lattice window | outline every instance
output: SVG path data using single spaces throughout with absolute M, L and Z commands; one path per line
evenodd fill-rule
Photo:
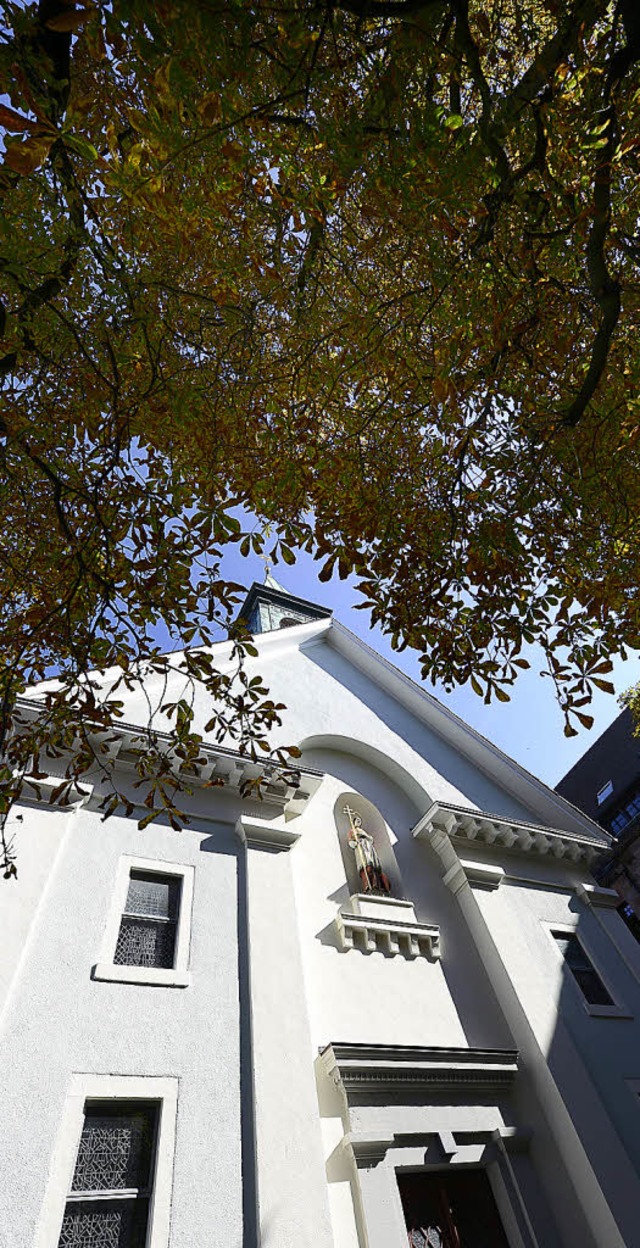
M 153 1180 L 153 1166 L 158 1113 L 155 1102 L 118 1102 L 87 1104 L 72 1183 L 65 1209 L 58 1248 L 144 1248 L 146 1242 L 149 1204 Z
M 610 995 L 576 935 L 555 930 L 552 934 L 567 966 L 576 980 L 587 1002 L 592 1005 L 614 1005 Z
M 177 926 L 180 901 L 181 881 L 179 877 L 147 873 L 133 869 L 130 873 L 128 892 L 117 941 L 114 958 L 116 964 L 132 966 L 170 968 L 174 966 Z

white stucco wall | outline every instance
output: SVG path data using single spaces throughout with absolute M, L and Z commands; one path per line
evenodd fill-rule
M 171 1248 L 193 1248 L 194 1243 L 242 1246 L 242 1226 L 237 877 L 238 843 L 231 824 L 177 833 L 157 825 L 139 834 L 134 821 L 115 818 L 104 825 L 97 814 L 82 809 L 75 817 L 41 900 L 19 976 L 2 1019 L 2 1089 L 0 1093 L 0 1241 L 8 1248 L 32 1248 L 70 1080 L 76 1072 L 174 1077 L 180 1081 L 171 1226 Z M 191 954 L 192 984 L 184 989 L 92 981 L 91 970 L 99 956 L 119 855 L 132 854 L 195 866 Z M 38 814 L 45 823 L 57 817 L 45 809 Z
M 310 1056 L 311 1043 L 302 969 L 301 949 L 297 936 L 296 905 L 291 877 L 291 854 L 286 851 L 275 852 L 248 847 L 247 871 L 256 1124 L 258 1220 L 261 1248 L 333 1248 L 313 1066 Z
M 53 873 L 57 856 L 73 815 L 70 811 L 51 808 L 43 818 L 42 809 L 22 802 L 15 807 L 9 817 L 7 832 L 12 841 L 18 864 L 18 879 L 0 880 L 0 922 L 2 930 L 2 955 L 0 959 L 0 1015 L 21 960 L 24 956 L 30 930 L 42 896 Z

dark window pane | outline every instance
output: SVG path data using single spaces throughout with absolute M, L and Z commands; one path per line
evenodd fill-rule
M 155 1106 L 125 1106 L 121 1104 L 115 1107 L 101 1105 L 87 1106 L 72 1184 L 72 1191 L 84 1192 L 133 1188 L 145 1189 L 149 1184 L 155 1121 Z
M 420 1173 L 399 1176 L 398 1180 L 405 1218 L 409 1245 L 413 1248 L 509 1248 L 485 1171 L 471 1170 L 456 1174 Z
M 129 914 L 141 915 L 175 920 L 177 918 L 181 880 L 176 877 L 156 875 L 152 876 L 138 871 L 131 871 L 125 912 Z
M 57 1248 L 145 1248 L 148 1214 L 148 1200 L 144 1198 L 127 1200 L 71 1201 L 67 1203 Z
M 586 999 L 590 1004 L 599 1005 L 609 1005 L 613 1004 L 611 997 L 594 968 L 592 967 L 588 969 L 577 969 L 571 968 L 576 979 Z
M 174 966 L 176 931 L 176 924 L 172 922 L 137 919 L 124 916 L 121 922 L 114 958 L 114 964 L 144 967 L 170 968 Z
M 553 932 L 553 936 L 564 959 L 581 989 L 588 1003 L 595 1005 L 612 1005 L 613 1001 L 577 937 L 572 934 Z

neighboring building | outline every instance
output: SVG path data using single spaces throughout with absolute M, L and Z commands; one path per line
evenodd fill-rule
M 273 743 L 300 745 L 300 783 L 286 785 L 267 773 L 262 803 L 242 797 L 243 783 L 258 771 L 230 749 L 208 745 L 206 766 L 190 800 L 191 824 L 179 833 L 157 823 L 140 832 L 133 817 L 99 818 L 100 780 L 82 803 L 62 810 L 47 805 L 47 785 L 13 817 L 20 878 L 3 886 L 2 1051 L 0 1244 L 14 1248 L 408 1248 L 640 1248 L 640 947 L 615 912 L 616 894 L 595 884 L 590 870 L 610 842 L 597 825 L 520 767 L 315 605 L 286 594 L 271 582 L 248 596 L 260 654 L 249 663 L 287 708 Z M 142 698 L 131 696 L 115 751 L 123 782 L 132 772 L 131 735 L 146 718 Z M 183 676 L 169 692 L 151 674 L 145 696 L 158 705 L 181 695 Z M 268 607 L 282 626 L 261 632 Z
M 598 877 L 601 882 L 617 890 L 622 900 L 621 913 L 636 936 L 640 940 L 640 738 L 634 735 L 634 724 L 630 710 L 626 708 L 602 734 L 558 784 L 555 790 L 609 831 L 616 839 L 610 852 L 598 866 Z
M 630 710 L 626 707 L 560 781 L 556 787 L 558 793 L 610 832 L 617 838 L 640 813 L 640 738 L 634 736 L 634 725 Z

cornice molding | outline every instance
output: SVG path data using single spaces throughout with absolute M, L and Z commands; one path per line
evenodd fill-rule
M 413 828 L 413 837 L 435 841 L 443 835 L 453 841 L 464 842 L 476 842 L 480 845 L 495 845 L 521 852 L 543 855 L 583 864 L 589 868 L 606 849 L 606 845 L 597 839 L 482 811 L 478 811 L 444 802 L 435 802 Z M 464 864 L 468 872 L 470 868 L 478 874 L 480 868 L 475 864 Z M 480 878 L 469 881 L 480 883 Z
M 516 1077 L 518 1066 L 518 1054 L 515 1050 L 467 1048 L 433 1046 L 425 1047 L 354 1044 L 332 1042 L 321 1051 L 321 1059 L 327 1072 L 336 1086 L 342 1085 L 348 1100 L 350 1088 L 368 1089 L 379 1093 L 410 1088 L 498 1087 L 509 1086 Z
M 65 796 L 63 800 L 53 801 L 53 795 L 60 786 L 68 782 L 61 776 L 46 775 L 38 779 L 25 778 L 22 791 L 17 804 L 38 806 L 45 805 L 51 809 L 67 811 L 76 810 L 91 803 L 94 787 L 90 782 L 83 780 L 78 782 L 76 792 L 72 792 Z
M 294 767 L 291 782 L 278 778 L 273 762 L 254 761 L 226 747 L 203 742 L 199 748 L 206 761 L 197 772 L 187 774 L 185 778 L 192 789 L 197 790 L 206 787 L 218 786 L 242 795 L 244 790 L 252 781 L 261 780 L 260 799 L 269 808 L 275 807 L 290 815 L 299 815 L 321 784 L 323 773 L 309 767 Z M 117 738 L 109 745 L 109 757 L 125 770 L 134 770 L 137 757 L 136 744 L 144 733 L 138 725 L 122 722 L 109 730 L 109 736 Z M 43 781 L 27 781 L 28 788 L 20 800 L 48 804 L 51 791 L 63 782 L 63 777 L 48 777 Z M 36 699 L 20 699 L 20 710 L 34 718 L 45 708 Z M 165 745 L 170 759 L 172 739 L 168 733 L 158 731 L 153 734 L 161 746 Z M 80 779 L 83 789 L 93 789 L 90 780 Z M 34 786 L 41 786 L 42 798 L 33 790 Z

